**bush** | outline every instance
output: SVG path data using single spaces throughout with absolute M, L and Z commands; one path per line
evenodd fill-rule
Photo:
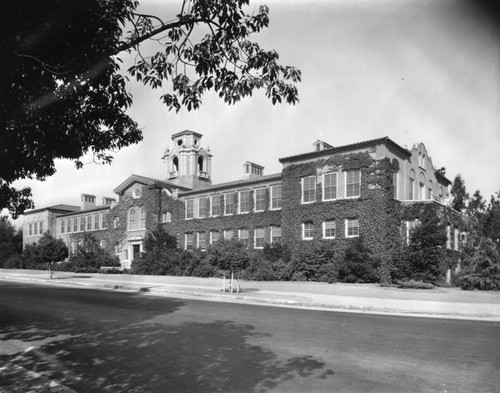
M 434 285 L 420 281 L 411 280 L 407 281 L 403 281 L 397 282 L 397 286 L 400 288 L 405 289 L 422 289 L 426 290 L 435 288 L 434 287 Z
M 103 266 L 116 267 L 121 267 L 118 256 L 113 255 L 101 248 L 97 239 L 92 235 L 88 233 L 83 234 L 78 236 L 79 244 L 74 254 L 70 256 L 67 267 L 72 271 L 77 272 L 93 273 L 100 272 L 100 268 Z
M 338 269 L 338 278 L 340 282 L 355 283 L 363 283 L 380 282 L 380 276 L 379 269 L 381 264 L 379 258 L 374 258 L 369 250 L 364 245 L 362 238 L 357 238 L 352 240 L 352 241 L 346 250 L 344 258 Z
M 174 275 L 179 273 L 180 254 L 177 248 L 177 239 L 169 234 L 160 227 L 155 231 L 150 232 L 145 239 L 144 250 L 140 257 L 134 259 L 131 265 L 131 273 L 143 275 Z
M 249 264 L 242 274 L 242 278 L 250 280 L 263 281 L 281 281 L 290 280 L 290 268 L 289 264 L 280 259 L 274 259 L 278 255 L 274 254 L 269 260 L 269 254 L 263 251 L 255 250 L 251 255 Z
M 293 256 L 291 260 L 292 280 L 297 281 L 304 281 L 308 280 L 313 281 L 327 281 L 336 275 L 330 268 L 338 263 L 337 260 L 338 260 L 336 252 L 334 248 L 331 244 L 320 242 L 322 243 L 314 243 L 298 250 Z M 328 276 L 324 273 L 328 271 Z

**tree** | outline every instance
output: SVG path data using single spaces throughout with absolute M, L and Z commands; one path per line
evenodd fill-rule
M 250 256 L 245 244 L 237 240 L 233 239 L 234 240 L 220 240 L 208 248 L 207 253 L 212 256 L 211 263 L 216 266 L 221 270 L 229 272 L 229 274 L 243 270 L 248 266 L 250 260 Z
M 452 197 L 451 207 L 456 210 L 460 212 L 464 209 L 466 205 L 466 201 L 468 200 L 469 196 L 466 191 L 465 183 L 461 176 L 461 174 L 457 174 L 454 180 L 451 188 L 450 193 Z
M 22 230 L 16 231 L 16 230 L 6 216 L 2 216 L 0 219 L 0 267 L 6 262 L 8 258 L 15 255 L 19 255 L 22 251 Z
M 165 275 L 174 273 L 179 261 L 179 251 L 177 247 L 177 241 L 176 237 L 171 235 L 160 226 L 157 230 L 150 232 L 146 237 L 144 245 L 144 253 L 133 261 L 131 265 L 131 271 L 133 274 L 150 275 Z
M 465 289 L 496 290 L 500 290 L 500 254 L 497 245 L 489 238 L 481 237 L 477 246 L 470 249 L 471 252 L 464 259 L 464 267 L 458 279 L 458 285 Z
M 436 208 L 432 205 L 424 205 L 419 215 L 420 223 L 410 234 L 410 243 L 405 256 L 408 262 L 409 279 L 427 282 L 434 284 L 439 283 L 444 277 L 446 271 L 445 260 L 445 249 L 447 238 L 444 224 L 437 213 Z
M 60 239 L 56 239 L 48 233 L 44 233 L 44 235 L 40 239 L 38 243 L 38 248 L 39 246 L 41 251 L 40 255 L 43 263 L 45 263 L 49 266 L 50 278 L 52 278 L 53 263 L 56 262 L 61 261 L 68 257 L 68 250 L 65 243 Z
M 137 61 L 127 72 L 138 80 L 154 89 L 162 87 L 161 99 L 169 109 L 197 109 L 206 91 L 213 90 L 227 103 L 234 104 L 244 97 L 251 96 L 254 90 L 263 89 L 273 104 L 284 102 L 293 104 L 298 101 L 296 84 L 301 78 L 300 71 L 292 67 L 279 65 L 277 52 L 264 50 L 249 38 L 269 25 L 269 9 L 263 5 L 253 14 L 247 13 L 248 0 L 226 0 L 222 1 L 188 0 L 180 1 L 178 12 L 166 21 L 157 16 L 140 13 L 137 0 L 50 0 L 46 1 L 21 0 L 2 3 L 2 20 L 0 24 L 0 95 L 0 208 L 8 208 L 14 218 L 33 205 L 30 188 L 16 189 L 12 184 L 16 179 L 31 178 L 42 180 L 55 173 L 54 160 L 59 157 L 74 160 L 77 167 L 83 166 L 82 157 L 88 153 L 93 155 L 96 161 L 110 163 L 112 159 L 111 151 L 139 142 L 143 138 L 138 124 L 126 114 L 126 110 L 133 101 L 127 86 L 128 78 L 120 67 L 123 55 L 133 52 L 137 53 Z M 152 40 L 158 43 L 158 48 L 147 54 L 141 52 L 141 44 Z

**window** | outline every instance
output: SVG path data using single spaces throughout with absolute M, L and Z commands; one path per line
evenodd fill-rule
M 410 177 L 409 180 L 409 200 L 413 200 L 414 198 L 414 187 L 415 181 L 414 179 Z
M 309 240 L 313 239 L 314 229 L 314 227 L 313 222 L 309 221 L 308 222 L 304 222 L 302 225 L 302 238 L 305 240 Z
M 78 232 L 78 220 L 75 216 L 75 218 L 73 218 L 73 232 Z
M 250 192 L 251 191 L 248 190 L 244 191 L 240 191 L 239 194 L 239 213 L 248 213 L 250 210 Z
M 39 222 L 39 233 L 42 234 L 43 234 L 43 221 Z
M 419 184 L 419 198 L 420 200 L 424 200 L 425 198 L 425 184 L 421 182 Z
M 135 208 L 131 208 L 129 211 L 129 223 L 128 230 L 136 230 L 137 228 L 137 209 Z
M 32 223 L 29 223 L 28 226 L 28 232 L 29 236 L 32 236 L 33 234 L 33 227 Z
M 87 229 L 88 231 L 92 230 L 92 216 L 90 215 L 89 214 L 86 218 L 87 225 Z
M 108 213 L 103 213 L 101 216 L 101 227 L 104 229 L 108 227 L 108 221 L 107 223 L 108 217 Z
M 197 247 L 203 250 L 204 249 L 206 249 L 206 236 L 205 232 L 198 232 L 197 236 L 198 240 L 198 242 Z
M 358 237 L 359 235 L 359 220 L 357 219 L 347 219 L 346 222 L 346 237 Z
M 186 210 L 185 215 L 186 219 L 192 219 L 194 216 L 194 199 L 188 199 L 190 200 L 186 200 Z
M 201 218 L 205 218 L 207 215 L 207 198 L 205 197 L 203 197 L 198 199 L 198 217 Z
M 271 186 L 271 209 L 281 209 L 282 205 L 282 187 L 281 185 Z
M 185 249 L 188 250 L 192 251 L 194 248 L 194 237 L 193 233 L 186 233 L 185 236 Z
M 114 217 L 113 222 L 113 226 L 114 228 L 118 228 L 119 224 L 119 217 Z
M 65 233 L 65 224 L 64 220 L 60 220 L 60 234 Z M 35 223 L 35 235 L 37 235 L 37 223 Z
M 106 244 L 105 240 L 100 240 L 100 246 L 103 250 L 105 248 Z
M 240 241 L 246 246 L 250 245 L 249 244 L 249 233 L 248 229 L 240 229 L 239 232 L 239 241 Z
M 163 212 L 162 215 L 162 222 L 171 222 L 171 212 Z
M 234 214 L 234 194 L 230 193 L 232 194 L 224 194 L 225 204 L 225 215 Z
M 310 176 L 308 177 L 302 178 L 302 203 L 310 203 L 315 201 L 316 197 L 316 177 L 314 176 Z
M 353 170 L 349 171 L 346 171 L 346 194 L 345 194 L 347 198 L 359 197 L 360 196 L 360 192 L 361 174 L 360 170 Z
M 219 232 L 217 231 L 210 231 L 210 244 L 213 244 L 219 240 Z
M 398 197 L 398 174 L 396 171 L 393 175 L 393 196 L 396 200 Z
M 144 206 L 140 208 L 140 214 L 139 229 L 145 229 L 146 227 L 146 210 Z
M 328 200 L 333 200 L 337 198 L 337 173 L 330 173 L 328 174 L 324 174 L 323 177 L 323 200 L 327 201 Z
M 85 227 L 86 223 L 85 221 L 85 217 L 81 216 L 80 219 L 80 231 L 83 232 L 85 231 Z
M 282 240 L 282 236 L 281 227 L 277 226 L 271 226 L 271 243 L 281 244 Z
M 224 239 L 227 240 L 232 240 L 233 238 L 233 230 L 224 230 Z
M 255 211 L 264 211 L 265 207 L 266 191 L 265 187 L 261 189 L 256 189 L 255 192 Z
M 257 248 L 263 248 L 264 246 L 265 241 L 264 236 L 265 238 L 265 232 L 264 228 L 256 228 L 255 231 L 255 238 L 254 247 Z
M 100 215 L 96 214 L 94 216 L 94 229 L 97 230 L 99 229 L 99 216 Z
M 220 215 L 220 196 L 218 195 L 216 195 L 211 197 L 211 214 L 212 216 L 216 216 Z
M 336 234 L 336 224 L 335 220 L 327 220 L 323 222 L 323 237 L 326 238 L 335 238 Z

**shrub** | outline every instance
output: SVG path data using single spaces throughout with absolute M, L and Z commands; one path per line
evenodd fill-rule
M 291 260 L 292 280 L 299 281 L 309 280 L 314 281 L 327 281 L 328 279 L 324 272 L 333 264 L 334 266 L 337 262 L 337 255 L 334 248 L 331 244 L 320 242 L 322 243 L 314 243 L 295 252 Z M 300 280 L 295 279 L 300 277 Z
M 121 267 L 118 256 L 113 255 L 101 248 L 97 239 L 91 233 L 85 233 L 78 236 L 79 243 L 74 254 L 70 256 L 68 268 L 76 272 L 84 272 L 91 273 L 100 272 L 100 268 L 103 266 L 110 266 Z
M 179 251 L 177 248 L 177 239 L 169 234 L 160 227 L 155 231 L 150 232 L 146 237 L 144 245 L 144 251 L 140 257 L 134 259 L 131 265 L 131 274 L 154 275 L 175 275 L 179 269 Z
M 420 281 L 410 280 L 408 281 L 403 281 L 397 282 L 397 286 L 400 288 L 405 289 L 423 289 L 425 290 L 434 288 L 434 285 Z
M 338 278 L 341 282 L 356 283 L 380 282 L 379 268 L 381 264 L 379 258 L 374 258 L 369 250 L 364 244 L 362 238 L 357 238 L 352 240 L 352 241 L 346 250 L 345 255 L 343 260 L 338 268 Z

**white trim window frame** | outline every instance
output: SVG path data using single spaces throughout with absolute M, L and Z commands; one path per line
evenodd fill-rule
M 323 174 L 322 195 L 322 201 L 330 201 L 338 199 L 338 173 L 336 172 L 329 173 Z M 328 179 L 328 184 L 326 183 Z
M 232 240 L 234 237 L 234 230 L 224 230 L 224 235 L 223 233 L 224 239 L 225 240 Z
M 263 249 L 265 244 L 265 228 L 261 227 L 257 227 L 254 231 L 254 248 L 257 249 Z
M 254 211 L 257 212 L 261 212 L 265 210 L 266 202 L 266 188 L 259 188 L 254 190 Z
M 235 211 L 234 200 L 234 193 L 225 193 L 224 196 L 224 215 L 233 215 Z M 230 197 L 230 202 L 232 203 L 228 203 L 228 197 Z M 228 207 L 231 206 L 231 207 L 229 210 Z
M 206 242 L 206 233 L 202 231 L 201 232 L 197 232 L 197 248 L 202 249 L 200 250 L 205 250 L 207 245 Z
M 185 218 L 186 220 L 193 219 L 194 217 L 194 199 L 188 199 L 186 200 L 185 213 Z
M 238 232 L 238 240 L 248 247 L 249 243 L 249 230 L 244 228 L 245 229 L 239 229 Z
M 270 230 L 271 234 L 270 236 L 271 242 L 271 244 L 281 244 L 282 242 L 282 230 L 280 226 L 271 226 Z
M 282 186 L 283 185 L 279 184 L 278 185 L 274 185 L 270 187 L 270 210 L 280 210 L 282 206 Z M 275 195 L 278 194 L 280 195 Z
M 215 216 L 219 216 L 221 212 L 220 209 L 220 195 L 212 195 L 210 198 L 210 216 L 214 217 Z M 214 199 L 217 202 L 215 203 L 214 204 Z
M 192 233 L 185 233 L 185 250 L 189 251 L 193 251 L 194 249 L 194 234 Z
M 326 239 L 335 239 L 336 235 L 336 224 L 335 220 L 332 219 L 323 221 L 323 238 Z
M 345 234 L 346 238 L 350 238 L 359 237 L 360 229 L 359 220 L 357 219 L 346 219 L 345 222 Z
M 212 230 L 211 232 L 210 230 L 210 237 L 209 241 L 211 245 L 218 241 L 220 235 L 218 231 L 216 231 Z
M 316 200 L 316 176 L 306 176 L 301 179 L 301 203 L 303 204 L 314 203 Z
M 344 172 L 345 186 L 345 198 L 356 198 L 360 197 L 361 193 L 361 170 L 357 169 L 358 170 L 349 170 Z
M 201 197 L 199 198 L 198 199 L 198 218 L 205 218 L 208 216 L 207 211 L 207 206 L 208 202 L 207 197 Z
M 302 240 L 313 240 L 314 236 L 314 225 L 313 221 L 307 221 L 302 223 Z
M 250 212 L 250 190 L 243 190 L 238 192 L 238 213 L 241 214 L 246 214 Z

